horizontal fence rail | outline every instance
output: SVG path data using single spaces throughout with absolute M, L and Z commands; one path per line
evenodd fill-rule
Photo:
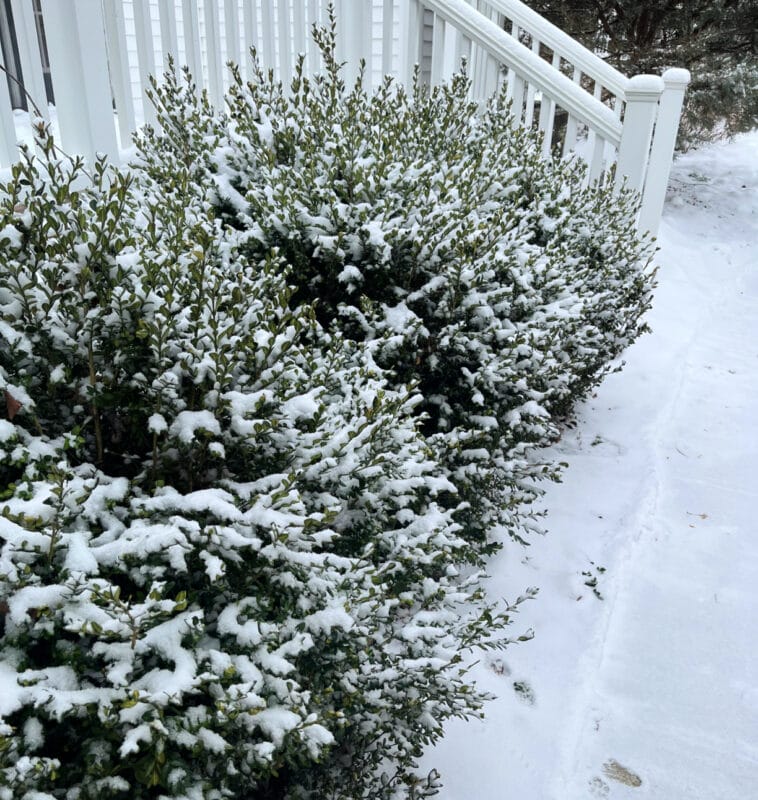
M 690 76 L 685 70 L 669 70 L 662 76 L 626 77 L 518 0 L 334 0 L 338 59 L 344 62 L 347 83 L 356 80 L 364 61 L 363 81 L 369 91 L 387 75 L 409 84 L 417 67 L 421 82 L 434 85 L 448 79 L 465 60 L 473 99 L 482 101 L 505 86 L 515 124 L 542 131 L 544 158 L 577 155 L 588 163 L 588 181 L 602 180 L 615 164 L 617 186 L 623 182 L 642 193 L 639 228 L 655 233 L 660 219 L 685 90 Z M 220 108 L 231 77 L 226 62 L 237 62 L 244 78 L 253 77 L 252 47 L 262 68 L 288 85 L 300 54 L 310 75 L 321 69 L 321 57 L 311 37 L 312 25 L 329 23 L 328 0 L 11 0 L 13 32 L 21 58 L 3 66 L 25 88 L 28 105 L 56 123 L 62 149 L 92 158 L 99 152 L 118 162 L 129 147 L 131 134 L 142 124 L 156 122 L 148 97 L 149 77 L 166 71 L 170 56 L 178 66 L 188 65 L 199 91 L 206 91 L 212 103 Z M 17 130 L 7 81 L 0 80 L 0 165 L 8 165 L 17 159 Z M 54 100 L 55 112 L 51 118 L 47 100 Z

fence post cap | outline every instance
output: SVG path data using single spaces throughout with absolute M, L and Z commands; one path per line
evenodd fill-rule
M 689 70 L 682 68 L 671 68 L 664 71 L 662 75 L 662 78 L 667 88 L 679 87 L 683 88 L 689 85 L 691 78 Z
M 663 91 L 665 87 L 663 78 L 659 76 L 642 74 L 631 77 L 628 82 L 626 92 L 626 100 L 648 100 L 654 97 L 658 97 Z

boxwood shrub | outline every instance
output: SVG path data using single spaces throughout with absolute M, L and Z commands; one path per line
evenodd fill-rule
M 154 93 L 161 127 L 138 136 L 138 158 L 126 171 L 59 157 L 44 130 L 38 157 L 28 151 L 0 190 L 0 394 L 0 770 L 0 800 L 154 800 L 419 798 L 435 794 L 438 778 L 416 776 L 414 762 L 451 716 L 478 716 L 486 696 L 466 681 L 465 652 L 510 644 L 505 628 L 533 589 L 497 606 L 484 599 L 481 571 L 486 555 L 505 534 L 520 540 L 534 524 L 529 508 L 540 476 L 557 474 L 538 448 L 556 438 L 560 418 L 611 368 L 619 352 L 641 332 L 650 290 L 649 246 L 634 235 L 634 198 L 586 185 L 579 164 L 542 161 L 535 137 L 513 128 L 502 96 L 481 113 L 468 101 L 465 75 L 431 92 L 417 85 L 408 93 L 388 80 L 374 95 L 342 83 L 331 30 L 320 30 L 325 73 L 283 88 L 263 74 L 247 85 L 237 77 L 226 113 L 214 111 L 185 78 L 170 73 Z
M 0 278 L 0 387 L 6 405 L 0 427 L 0 798 L 99 798 L 387 797 L 422 793 L 412 762 L 450 716 L 478 714 L 484 697 L 464 681 L 463 652 L 472 646 L 505 646 L 503 630 L 518 602 L 495 608 L 483 600 L 471 549 L 461 534 L 448 498 L 457 492 L 418 431 L 418 391 L 390 386 L 367 345 L 321 329 L 310 304 L 294 304 L 287 269 L 276 249 L 251 262 L 191 184 L 191 171 L 178 169 L 166 184 L 97 164 L 87 178 L 80 163 L 58 159 L 47 139 L 47 158 L 40 165 L 29 152 L 0 191 L 0 235 L 5 267 Z
M 651 299 L 650 243 L 635 231 L 636 198 L 628 193 L 615 194 L 610 183 L 589 186 L 583 162 L 542 159 L 540 137 L 513 124 L 504 90 L 481 111 L 468 99 L 469 83 L 464 73 L 431 91 L 417 82 L 407 91 L 389 78 L 372 94 L 359 81 L 346 88 L 334 55 L 334 32 L 323 28 L 316 33 L 325 63 L 324 74 L 308 79 L 300 66 L 290 87 L 261 72 L 247 84 L 236 71 L 225 114 L 216 113 L 198 97 L 190 82 L 171 74 L 155 94 L 162 132 L 148 131 L 138 143 L 142 165 L 157 177 L 167 178 L 175 161 L 193 168 L 199 185 L 212 184 L 216 216 L 237 231 L 240 250 L 255 260 L 275 246 L 291 269 L 295 302 L 314 302 L 322 327 L 366 344 L 395 386 L 416 384 L 424 400 L 419 407 L 427 440 L 459 489 L 457 517 L 467 538 L 485 551 L 505 531 L 518 540 L 536 526 L 529 510 L 541 477 L 556 477 L 556 465 L 545 463 L 536 449 L 556 439 L 559 420 L 613 368 L 620 353 L 646 328 L 641 318 Z

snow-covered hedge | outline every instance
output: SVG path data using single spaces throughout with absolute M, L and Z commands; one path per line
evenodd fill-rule
M 484 697 L 465 682 L 461 654 L 473 646 L 501 646 L 512 607 L 492 608 L 482 600 L 475 558 L 454 520 L 456 488 L 435 461 L 418 427 L 419 392 L 389 385 L 367 346 L 321 329 L 310 306 L 293 302 L 287 264 L 271 249 L 259 258 L 244 254 L 192 182 L 191 170 L 174 164 L 171 179 L 163 184 L 96 165 L 93 175 L 55 155 L 50 140 L 39 167 L 29 153 L 0 191 L 0 398 L 0 683 L 0 799 L 182 798 L 422 797 L 428 789 L 412 775 L 413 760 L 449 716 L 478 714 Z
M 556 420 L 607 371 L 614 358 L 639 332 L 648 297 L 647 248 L 633 233 L 633 199 L 585 187 L 579 166 L 542 161 L 534 136 L 513 130 L 501 97 L 480 116 L 467 100 L 465 77 L 429 95 L 418 88 L 410 96 L 388 82 L 374 96 L 342 86 L 330 31 L 319 32 L 328 70 L 313 82 L 297 77 L 289 94 L 262 76 L 231 91 L 228 115 L 218 114 L 175 74 L 156 92 L 162 131 L 146 131 L 138 143 L 139 159 L 127 172 L 60 159 L 44 135 L 42 159 L 27 155 L 0 191 L 0 462 L 0 800 L 148 800 L 420 798 L 434 792 L 435 779 L 418 780 L 412 763 L 449 717 L 477 715 L 485 697 L 465 682 L 464 651 L 507 644 L 504 629 L 524 596 L 496 608 L 484 601 L 479 570 L 500 529 L 518 539 L 528 530 L 536 477 L 556 472 L 535 450 L 556 436 Z
M 538 136 L 513 126 L 504 95 L 494 97 L 482 115 L 467 98 L 468 82 L 463 75 L 430 93 L 417 85 L 408 93 L 388 79 L 374 94 L 343 85 L 330 31 L 318 33 L 327 70 L 315 81 L 298 74 L 289 90 L 262 74 L 249 85 L 236 78 L 224 117 L 198 102 L 193 89 L 172 75 L 156 95 L 163 135 L 148 134 L 140 144 L 142 160 L 157 175 L 178 159 L 191 164 L 200 183 L 215 183 L 217 214 L 240 231 L 240 248 L 255 260 L 275 246 L 292 269 L 297 301 L 315 301 L 319 320 L 354 340 L 368 343 L 378 364 L 391 371 L 395 385 L 417 384 L 422 394 L 426 436 L 468 505 L 457 517 L 470 541 L 487 542 L 499 526 L 518 539 L 532 525 L 526 510 L 537 490 L 534 479 L 556 472 L 533 451 L 556 437 L 556 420 L 601 379 L 620 352 L 640 334 L 650 292 L 649 243 L 640 241 L 634 229 L 634 198 L 626 194 L 614 199 L 610 187 L 586 187 L 583 164 L 543 160 Z

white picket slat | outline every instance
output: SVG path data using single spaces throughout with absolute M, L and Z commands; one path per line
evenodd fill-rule
M 500 80 L 500 64 L 490 53 L 485 53 L 484 71 L 482 89 L 482 98 L 486 99 L 497 90 Z M 493 7 L 486 5 L 484 9 L 486 17 L 502 29 L 504 24 L 502 17 Z
M 275 69 L 276 47 L 276 41 L 273 20 L 273 0 L 261 0 L 262 45 L 262 64 L 265 69 Z
M 156 124 L 156 113 L 147 93 L 150 88 L 149 76 L 156 74 L 155 54 L 149 0 L 132 0 L 134 12 L 134 22 L 136 38 L 142 110 L 142 118 L 145 123 Z
M 237 0 L 224 0 L 225 44 L 226 56 L 226 60 L 238 65 L 240 64 L 240 40 L 239 9 Z
M 258 27 L 257 10 L 254 0 L 244 0 L 243 9 L 243 23 L 245 50 L 245 71 L 247 79 L 252 79 L 253 75 L 253 67 L 252 50 L 258 51 L 259 44 L 258 39 Z
M 530 128 L 533 126 L 536 89 L 534 83 L 530 82 L 527 89 L 527 94 L 525 115 L 524 122 L 525 127 Z M 538 55 L 540 52 L 540 41 L 533 36 L 531 46 L 532 51 Z
M 444 62 L 446 31 L 446 23 L 439 15 L 435 15 L 431 70 L 431 81 L 432 85 L 439 85 L 443 79 Z
M 383 76 L 391 74 L 393 66 L 394 34 L 394 0 L 383 0 L 382 17 L 382 72 Z
M 412 83 L 415 66 L 422 61 L 421 40 L 423 24 L 423 15 L 424 9 L 422 3 L 417 0 L 407 0 L 406 20 L 407 24 L 407 35 L 404 52 L 404 61 L 401 71 L 401 79 L 408 87 Z
M 295 0 L 292 9 L 293 14 L 292 25 L 294 49 L 293 54 L 296 58 L 305 53 L 307 48 L 306 44 L 308 37 L 308 26 L 306 22 L 306 14 L 307 10 L 305 4 L 302 0 Z
M 205 86 L 202 64 L 202 56 L 199 21 L 199 12 L 196 0 L 182 0 L 183 24 L 185 55 L 185 61 L 193 78 L 197 90 L 200 94 Z
M 168 68 L 168 54 L 173 57 L 175 64 L 178 64 L 179 56 L 176 16 L 176 8 L 174 0 L 159 0 L 159 13 L 161 37 L 161 43 L 163 59 L 163 69 L 165 72 Z
M 313 26 L 322 24 L 321 11 L 319 0 L 308 0 L 307 10 L 308 14 L 308 58 L 307 62 L 309 73 L 314 74 L 320 69 L 321 61 L 319 50 L 312 38 L 312 32 Z
M 455 68 L 457 71 L 465 60 L 466 64 L 466 70 L 470 75 L 470 66 L 472 46 L 471 39 L 459 31 L 456 31 L 455 64 Z
M 119 0 L 104 0 L 103 7 L 111 85 L 117 116 L 121 146 L 124 147 L 129 143 L 131 134 L 137 129 L 130 77 L 130 69 L 126 41 L 126 30 L 123 5 Z
M 588 140 L 587 144 L 588 148 L 588 152 L 593 154 L 589 162 L 591 166 L 594 161 L 594 157 L 596 141 L 599 138 L 593 128 L 590 128 L 588 132 Z M 601 100 L 602 96 L 602 85 L 596 80 L 593 91 L 593 97 L 598 100 Z M 590 181 L 593 179 L 590 176 Z
M 14 117 L 8 85 L 3 74 L 0 78 L 0 166 L 9 166 L 18 160 L 17 133 L 15 128 Z
M 516 74 L 513 84 L 512 106 L 513 126 L 521 126 L 524 114 L 524 99 L 526 87 L 526 82 L 520 75 Z
M 278 42 L 280 73 L 280 79 L 286 87 L 291 83 L 292 73 L 292 51 L 290 5 L 289 0 L 278 0 L 277 6 L 278 28 Z
M 593 140 L 590 144 L 590 151 L 591 155 L 589 164 L 588 179 L 591 184 L 600 179 L 603 169 L 603 162 L 605 146 L 604 140 L 599 136 L 595 136 Z
M 555 117 L 557 106 L 555 99 L 548 96 L 543 92 L 543 96 L 542 101 L 545 105 L 545 122 L 543 127 L 542 122 L 542 112 L 541 114 L 540 129 L 543 133 L 542 150 L 542 156 L 545 160 L 551 157 L 552 149 L 552 142 L 554 131 Z
M 350 34 L 351 38 L 355 39 L 355 47 L 354 59 L 357 66 L 362 59 L 365 63 L 363 82 L 365 90 L 371 91 L 373 80 L 372 30 L 372 0 L 355 0 L 354 26 Z
M 220 38 L 218 0 L 204 0 L 205 49 L 207 64 L 207 82 L 209 96 L 212 104 L 219 108 L 223 107 L 224 100 L 223 83 L 223 71 L 220 47 Z
M 102 6 L 83 0 L 43 0 L 42 5 L 46 26 L 47 40 L 62 146 L 70 154 L 81 154 L 91 160 L 100 152 L 118 163 L 119 157 L 108 73 L 108 63 Z
M 24 0 L 11 0 L 11 5 L 17 40 L 19 56 L 24 88 L 44 119 L 49 121 L 49 112 L 35 22 L 34 7 Z
M 578 126 L 577 121 L 574 115 L 569 114 L 563 146 L 563 157 L 567 156 L 573 149 L 576 145 L 578 133 Z M 576 66 L 573 71 L 573 82 L 580 85 L 581 79 L 581 70 Z
M 348 31 L 346 10 L 349 12 L 351 0 L 334 0 L 335 17 L 336 27 L 336 56 L 338 61 L 349 66 L 350 55 L 347 48 L 349 44 L 347 35 Z M 352 74 L 343 70 L 343 76 L 347 83 L 352 83 Z
M 509 65 L 507 79 L 507 95 L 508 99 L 512 99 L 514 95 L 515 87 L 516 73 L 512 65 Z M 514 23 L 512 27 L 511 35 L 518 40 L 520 33 L 519 27 Z
M 546 94 L 543 89 L 542 95 L 539 128 L 544 133 L 542 154 L 544 158 L 550 157 L 552 146 L 556 109 L 556 103 L 555 98 Z M 560 68 L 560 53 L 554 52 L 552 59 L 552 67 L 558 71 Z

